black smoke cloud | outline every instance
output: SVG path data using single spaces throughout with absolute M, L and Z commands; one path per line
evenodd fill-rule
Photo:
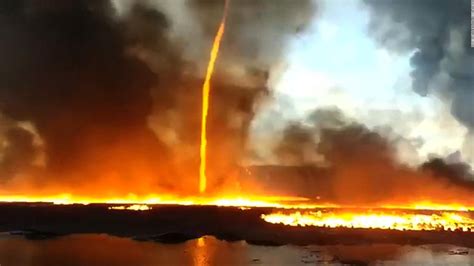
M 447 1 L 441 0 L 420 0 L 416 1 L 404 0 L 395 1 L 389 0 L 365 0 L 372 14 L 371 19 L 371 33 L 380 44 L 393 50 L 402 52 L 415 51 L 411 59 L 413 83 L 413 89 L 422 96 L 433 94 L 440 95 L 450 103 L 452 114 L 462 123 L 472 130 L 474 129 L 474 109 L 471 105 L 474 101 L 474 51 L 470 46 L 470 0 Z
M 197 16 L 195 25 L 204 29 L 205 34 L 191 46 L 186 38 L 170 39 L 173 22 L 179 19 L 163 12 L 149 1 L 131 1 L 125 13 L 117 17 L 115 7 L 125 2 L 66 0 L 13 0 L 0 2 L 0 110 L 13 121 L 31 123 L 44 143 L 45 166 L 42 171 L 30 171 L 36 182 L 47 188 L 51 184 L 68 186 L 68 190 L 93 191 L 102 195 L 127 192 L 142 193 L 197 187 L 191 180 L 196 180 L 198 155 L 201 74 L 194 66 L 205 64 L 207 59 L 194 61 L 184 56 L 187 47 L 206 47 L 199 52 L 206 55 L 223 8 L 221 1 L 188 1 L 186 5 Z M 250 62 L 250 57 L 269 58 L 263 54 L 271 49 L 273 58 L 282 58 L 289 37 L 309 24 L 310 15 L 302 19 L 301 12 L 307 12 L 310 1 L 302 1 L 302 5 L 286 5 L 287 10 L 267 1 L 237 1 L 232 4 L 218 69 L 223 69 L 232 61 L 224 58 L 237 58 L 242 55 L 249 60 L 237 61 L 240 68 L 245 70 L 237 79 L 232 73 L 218 74 L 214 77 L 209 121 L 210 155 L 210 172 L 229 173 L 229 167 L 236 165 L 245 145 L 246 134 L 259 100 L 269 92 L 266 86 L 272 61 L 267 60 L 256 69 Z M 26 144 L 30 140 L 24 132 L 21 138 L 7 137 L 12 145 L 7 149 L 18 149 L 23 154 L 34 154 L 38 152 Z M 280 29 L 275 17 L 281 17 L 293 27 Z M 216 12 L 215 21 L 207 22 L 202 17 L 207 11 Z M 270 33 L 263 41 L 258 38 L 256 28 Z M 6 150 L 6 158 L 18 158 L 12 150 Z M 229 81 L 238 79 L 248 81 L 244 85 Z M 256 26 L 245 21 L 260 21 L 261 25 Z M 33 155 L 21 155 L 28 163 Z
M 296 183 L 301 181 L 306 184 L 306 196 L 319 196 L 322 200 L 347 204 L 361 204 L 406 202 L 435 200 L 446 203 L 463 201 L 467 204 L 473 204 L 474 186 L 470 167 L 463 163 L 449 163 L 445 160 L 440 158 L 434 158 L 421 165 L 418 170 L 402 164 L 397 157 L 396 143 L 380 133 L 370 129 L 364 125 L 344 116 L 342 112 L 337 109 L 321 109 L 313 112 L 306 121 L 289 125 L 284 132 L 281 140 L 276 147 L 275 152 L 281 164 L 288 164 L 288 157 L 293 167 L 314 167 L 312 180 L 308 180 L 303 176 L 296 175 L 289 177 Z
M 126 179 L 131 183 L 134 176 L 140 175 L 159 176 L 164 165 L 159 163 L 166 157 L 167 151 L 165 147 L 147 127 L 147 116 L 152 110 L 150 90 L 159 78 L 147 65 L 136 58 L 127 54 L 130 44 L 122 24 L 114 20 L 110 4 L 106 1 L 1 1 L 0 48 L 3 59 L 0 65 L 0 104 L 3 112 L 12 119 L 19 121 L 28 121 L 32 123 L 45 143 L 48 180 L 43 183 L 73 180 L 77 184 L 90 183 L 104 177 Z M 29 148 L 22 144 L 10 148 L 25 150 Z M 159 29 L 167 26 L 162 23 L 154 25 Z

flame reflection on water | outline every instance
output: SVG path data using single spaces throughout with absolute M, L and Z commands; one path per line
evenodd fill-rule
M 261 265 L 341 265 L 341 263 L 358 262 L 397 265 L 474 265 L 474 250 L 446 245 L 403 246 L 392 244 L 311 246 L 301 247 L 293 246 L 267 247 L 250 245 L 240 241 L 232 243 L 218 240 L 212 237 L 208 236 L 178 244 L 169 245 L 150 242 L 140 242 L 129 239 L 103 235 L 74 235 L 42 241 L 32 241 L 21 238 L 4 235 L 0 235 L 0 261 L 2 265 L 34 266 L 67 265 L 74 265 L 101 266 L 105 265 L 118 266 L 143 265 L 192 265 L 197 266 L 226 265 L 230 266 Z

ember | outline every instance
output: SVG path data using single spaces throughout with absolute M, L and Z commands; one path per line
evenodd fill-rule
M 142 211 L 150 210 L 152 209 L 150 206 L 146 205 L 133 204 L 135 205 L 125 206 L 113 206 L 108 208 L 108 209 L 113 210 L 125 210 Z

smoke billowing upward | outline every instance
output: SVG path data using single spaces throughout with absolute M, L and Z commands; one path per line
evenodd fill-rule
M 146 126 L 146 118 L 153 106 L 148 92 L 158 78 L 144 63 L 126 54 L 127 43 L 120 24 L 114 22 L 109 4 L 105 1 L 86 2 L 82 1 L 6 1 L 2 3 L 1 29 L 2 39 L 0 46 L 3 59 L 0 68 L 0 99 L 2 110 L 9 117 L 18 121 L 31 121 L 44 141 L 47 155 L 47 174 L 42 175 L 60 182 L 70 179 L 78 184 L 90 182 L 95 178 L 110 178 L 114 176 L 119 180 L 138 175 L 150 176 L 159 173 L 156 163 L 166 156 L 166 149 Z M 24 150 L 28 147 L 23 144 L 20 148 Z M 12 145 L 21 140 L 16 138 Z M 125 160 L 126 164 L 118 163 Z M 27 140 L 22 136 L 22 142 Z
M 282 60 L 288 41 L 288 36 L 294 35 L 303 31 L 308 25 L 316 10 L 315 4 L 311 1 L 301 1 L 296 5 L 292 0 L 282 0 L 275 4 L 274 2 L 265 0 L 244 0 L 242 1 L 231 1 L 229 11 L 227 32 L 223 50 L 226 55 L 225 61 L 230 64 L 239 64 L 267 70 L 280 60 Z M 214 0 L 209 1 L 189 1 L 187 6 L 191 7 L 192 13 L 200 23 L 204 36 L 210 37 L 214 34 L 216 26 L 219 21 L 219 15 L 224 5 L 224 1 Z
M 156 1 L 125 1 L 23 0 L 0 2 L 0 107 L 3 114 L 14 121 L 31 123 L 44 144 L 40 148 L 33 145 L 33 132 L 13 128 L 4 137 L 8 145 L 3 149 L 2 170 L 13 176 L 21 174 L 20 180 L 46 187 L 66 187 L 68 191 L 89 191 L 103 194 L 159 192 L 163 190 L 185 192 L 194 191 L 197 172 L 201 73 L 198 69 L 206 64 L 209 48 L 219 15 L 212 15 L 222 11 L 222 1 L 189 1 L 180 3 L 188 14 L 192 14 L 193 36 L 200 36 L 191 40 L 184 36 L 177 38 L 180 16 L 161 7 Z M 217 71 L 214 81 L 209 121 L 210 155 L 210 170 L 218 177 L 237 165 L 244 151 L 247 130 L 260 98 L 268 92 L 266 85 L 272 65 L 283 58 L 285 48 L 291 36 L 301 30 L 309 23 L 313 4 L 309 1 L 302 1 L 300 5 L 289 4 L 275 5 L 268 1 L 234 1 L 229 15 L 228 30 L 222 50 L 222 62 L 217 65 L 217 69 L 238 69 L 238 71 Z M 46 154 L 44 168 L 32 167 L 39 148 Z M 254 58 L 261 58 L 259 65 L 251 63 Z M 198 56 L 189 56 L 189 50 L 193 50 Z
M 451 107 L 451 113 L 471 131 L 467 137 L 465 145 L 465 153 L 474 157 L 473 151 L 474 109 L 471 105 L 474 101 L 474 51 L 470 46 L 470 0 L 449 1 L 437 0 L 432 1 L 428 0 L 412 1 L 407 0 L 397 1 L 382 0 L 384 1 L 365 0 L 372 13 L 371 23 L 372 27 L 371 33 L 380 44 L 396 51 L 415 51 L 411 58 L 413 85 L 413 90 L 423 96 L 430 95 L 441 96 Z
M 357 204 L 421 201 L 436 199 L 442 202 L 466 201 L 471 204 L 473 203 L 474 186 L 468 165 L 461 163 L 449 163 L 442 159 L 434 158 L 424 164 L 417 170 L 400 163 L 397 159 L 395 143 L 376 131 L 370 130 L 365 126 L 345 117 L 338 109 L 327 109 L 314 111 L 304 123 L 296 123 L 287 127 L 275 150 L 281 163 L 288 163 L 288 158 L 293 158 L 289 162 L 294 165 L 312 166 L 316 168 L 325 169 L 325 173 L 318 170 L 321 176 L 315 176 L 313 196 L 318 196 L 323 200 L 342 203 Z

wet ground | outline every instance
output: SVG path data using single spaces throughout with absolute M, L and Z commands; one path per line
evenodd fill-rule
M 77 265 L 98 266 L 108 265 L 113 266 L 150 265 L 192 265 L 196 266 L 215 265 L 239 266 L 244 265 L 474 265 L 474 249 L 463 248 L 450 245 L 425 245 L 415 246 L 391 244 L 343 245 L 334 245 L 320 246 L 316 245 L 302 246 L 287 245 L 275 247 L 252 245 L 242 241 L 231 242 L 218 240 L 212 236 L 207 236 L 177 244 L 168 244 L 138 241 L 131 239 L 99 234 L 68 235 L 52 239 L 40 240 L 28 240 L 20 236 L 14 236 L 5 233 L 0 235 L 0 265 L 5 266 L 36 266 Z

